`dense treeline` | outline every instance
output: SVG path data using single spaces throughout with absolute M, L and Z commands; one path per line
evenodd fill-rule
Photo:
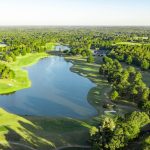
M 50 42 L 55 43 L 61 43 L 69 45 L 71 49 L 70 54 L 75 55 L 80 55 L 80 54 L 84 56 L 90 57 L 91 53 L 90 49 L 97 50 L 104 50 L 109 51 L 113 48 L 115 43 L 120 42 L 139 42 L 143 44 L 150 43 L 150 32 L 149 28 L 145 27 L 139 27 L 141 28 L 133 27 L 93 27 L 61 27 L 63 28 L 51 27 L 14 27 L 10 28 L 0 28 L 0 43 L 3 43 L 7 45 L 7 47 L 0 47 L 1 58 L 4 60 L 9 61 L 14 61 L 16 56 L 20 55 L 18 54 L 25 55 L 26 53 L 35 52 L 39 52 L 44 51 L 46 50 L 45 45 L 45 44 Z
M 150 137 L 147 133 L 147 131 L 145 127 L 150 123 L 150 119 L 148 115 L 146 113 L 142 112 L 134 112 L 130 114 L 127 114 L 124 118 L 118 117 L 114 118 L 106 117 L 102 120 L 98 127 L 92 127 L 90 131 L 90 135 L 91 137 L 90 141 L 93 150 L 107 150 L 126 149 L 131 149 L 127 147 L 129 146 L 131 142 L 134 143 L 134 148 L 132 147 L 134 149 L 148 150 L 150 147 L 150 140 L 146 140 L 150 138 Z M 141 138 L 141 134 L 142 136 L 142 142 L 137 142 L 138 138 Z M 137 148 L 137 143 L 141 143 L 138 146 Z
M 126 68 L 123 68 L 121 64 L 120 64 L 118 60 L 114 60 L 108 57 L 104 57 L 104 63 L 100 65 L 100 69 L 99 70 L 100 74 L 105 76 L 107 78 L 108 82 L 112 84 L 112 90 L 110 95 L 110 99 L 115 102 L 116 101 L 121 100 L 125 100 L 136 103 L 138 106 L 143 112 L 135 112 L 128 116 L 127 117 L 116 120 L 115 121 L 110 118 L 106 118 L 103 123 L 102 121 L 102 126 L 98 129 L 94 127 L 91 136 L 91 141 L 93 149 L 98 149 L 96 150 L 103 149 L 113 150 L 118 149 L 127 149 L 131 142 L 132 144 L 131 148 L 135 147 L 136 149 L 137 147 L 137 143 L 140 143 L 139 146 L 140 149 L 145 149 L 145 150 L 150 148 L 150 144 L 149 127 L 148 127 L 144 133 L 144 136 L 142 131 L 144 127 L 145 126 L 149 126 L 150 120 L 149 121 L 150 111 L 150 90 L 142 80 L 142 74 L 133 67 L 130 66 Z
M 104 57 L 104 63 L 100 65 L 100 69 L 99 70 L 100 74 L 105 76 L 109 82 L 113 85 L 113 89 L 111 93 L 111 100 L 115 101 L 120 99 L 122 100 L 126 100 L 131 102 L 135 102 L 141 108 L 143 107 L 145 111 L 147 111 L 149 114 L 150 106 L 150 90 L 147 86 L 142 80 L 142 74 L 133 67 L 128 67 L 124 69 L 118 60 L 114 60 L 108 57 Z
M 56 34 L 52 33 L 47 33 L 47 31 L 40 28 L 41 29 L 35 28 L 21 28 L 17 27 L 19 28 L 1 28 L 0 31 L 0 43 L 5 44 L 7 45 L 4 47 L 0 47 L 0 58 L 1 60 L 10 62 L 16 60 L 16 56 L 23 55 L 23 56 L 27 54 L 28 53 L 43 52 L 50 48 L 51 47 L 46 47 L 46 44 L 49 43 L 53 43 L 56 41 L 53 41 L 52 37 Z
M 142 46 L 136 45 L 119 45 L 121 46 L 117 46 L 113 49 L 112 50 L 110 54 L 111 57 L 114 58 L 118 59 L 119 61 L 123 61 L 130 65 L 131 64 L 133 64 L 140 67 L 144 70 L 146 70 L 150 68 L 150 45 L 140 45 Z
M 4 64 L 0 63 L 0 79 L 12 79 L 16 76 L 15 75 L 14 71 L 9 68 L 9 67 Z

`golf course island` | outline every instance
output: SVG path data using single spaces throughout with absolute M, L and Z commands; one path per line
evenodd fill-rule
M 150 28 L 146 27 L 141 29 L 140 27 L 85 27 L 49 27 L 24 27 L 0 28 L 0 123 L 0 149 L 13 150 L 58 150 L 98 150 L 133 149 L 138 146 L 139 149 L 148 150 L 150 147 L 150 117 L 150 69 Z M 119 34 L 120 36 L 116 33 L 116 29 Z

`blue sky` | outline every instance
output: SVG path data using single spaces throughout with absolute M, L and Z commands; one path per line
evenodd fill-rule
M 0 0 L 0 25 L 150 25 L 150 0 Z

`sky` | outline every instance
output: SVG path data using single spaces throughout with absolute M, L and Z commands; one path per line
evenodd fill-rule
M 101 26 L 106 25 L 110 26 L 117 25 L 141 25 L 139 26 L 146 25 L 150 25 L 150 0 L 0 0 L 0 25 L 83 25 L 87 26 L 88 25 Z

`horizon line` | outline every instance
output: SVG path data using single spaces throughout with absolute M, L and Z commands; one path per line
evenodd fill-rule
M 65 27 L 150 27 L 150 25 L 45 25 L 47 24 L 43 25 L 45 24 L 39 25 L 32 25 L 26 24 L 24 25 L 0 25 L 0 27 L 10 27 L 17 26 L 15 27 L 19 26 L 17 27 L 28 26 L 39 26 L 37 27 L 42 26 L 57 27 L 57 26 L 62 27 L 60 26 Z

